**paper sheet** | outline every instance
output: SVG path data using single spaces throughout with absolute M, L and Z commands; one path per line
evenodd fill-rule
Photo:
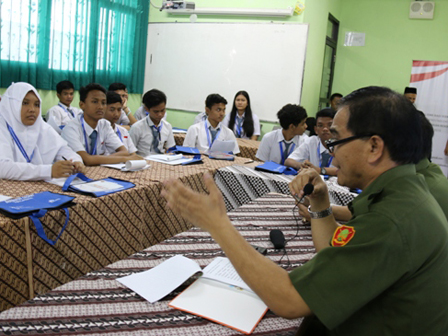
M 227 140 L 225 141 L 216 139 L 209 150 L 209 152 L 222 152 L 226 153 L 229 152 L 233 152 L 235 148 L 235 141 L 231 140 Z
M 57 185 L 63 187 L 67 179 L 68 178 L 62 177 L 64 178 L 53 178 L 49 180 L 45 180 L 45 182 Z M 70 185 L 78 185 L 86 182 L 80 179 L 81 178 L 76 177 L 71 183 Z
M 196 262 L 181 255 L 176 255 L 150 270 L 139 273 L 116 279 L 118 281 L 127 287 L 131 289 L 150 302 L 153 303 L 159 300 L 171 292 L 179 286 L 195 273 L 201 271 L 200 267 Z
M 240 287 L 252 292 L 250 288 L 241 278 L 233 266 L 228 258 L 221 257 L 217 257 L 208 266 L 204 268 L 202 277 L 207 278 Z
M 147 160 L 130 160 L 125 163 L 109 164 L 101 164 L 101 166 L 115 169 L 120 170 L 125 172 L 130 171 L 136 171 L 146 169 L 150 167 L 149 163 L 148 165 L 146 161 Z
M 11 199 L 11 197 L 3 195 L 0 195 L 0 202 L 5 201 L 9 199 Z
M 184 156 L 181 154 L 170 155 L 168 154 L 154 154 L 156 155 L 151 155 L 145 158 L 149 160 L 152 159 L 163 161 L 173 161 L 181 159 Z
M 146 157 L 145 159 L 165 164 L 172 165 L 179 165 L 181 164 L 192 160 L 192 158 L 183 157 L 181 153 L 181 158 L 174 160 L 168 161 L 164 159 L 154 158 L 156 157 L 153 157 L 158 155 L 150 156 Z
M 117 183 L 103 180 L 98 180 L 100 181 L 89 182 L 82 184 L 78 184 L 75 189 L 78 189 L 84 192 L 93 192 L 110 191 L 119 190 L 124 188 L 123 186 Z

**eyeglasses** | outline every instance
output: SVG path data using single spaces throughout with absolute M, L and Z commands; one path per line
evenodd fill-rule
M 333 139 L 326 140 L 325 143 L 330 153 L 334 153 L 334 150 L 335 146 L 351 141 L 356 139 L 370 137 L 374 135 L 375 134 L 359 134 L 361 135 L 356 135 L 342 139 L 339 140 Z

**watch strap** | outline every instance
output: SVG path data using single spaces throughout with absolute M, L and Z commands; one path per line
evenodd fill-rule
M 313 212 L 311 209 L 311 204 L 308 208 L 308 211 L 310 215 L 311 219 L 317 219 L 326 217 L 332 214 L 332 208 L 331 206 L 328 208 L 324 210 L 316 212 Z

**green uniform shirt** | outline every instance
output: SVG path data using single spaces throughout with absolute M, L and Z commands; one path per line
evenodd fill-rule
M 430 162 L 428 159 L 422 159 L 416 166 L 417 173 L 419 173 L 423 175 L 430 191 L 444 212 L 446 217 L 448 218 L 448 180 L 438 165 Z
M 398 335 L 415 336 L 448 335 L 448 224 L 445 215 L 429 191 L 422 175 L 416 174 L 415 165 L 402 165 L 389 170 L 381 175 L 364 190 L 352 203 L 350 209 L 354 215 L 347 225 L 354 228 L 355 233 L 345 246 L 332 246 L 322 250 L 306 264 L 290 273 L 291 281 L 311 310 L 329 330 L 328 335 L 379 336 Z

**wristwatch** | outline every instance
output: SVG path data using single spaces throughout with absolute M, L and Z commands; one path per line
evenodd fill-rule
M 321 167 L 321 175 L 326 175 L 327 173 L 327 172 L 325 168 L 326 167 Z
M 324 210 L 316 212 L 311 211 L 311 204 L 308 208 L 308 211 L 310 215 L 311 219 L 317 219 L 326 217 L 332 214 L 332 208 L 331 206 L 328 208 Z

